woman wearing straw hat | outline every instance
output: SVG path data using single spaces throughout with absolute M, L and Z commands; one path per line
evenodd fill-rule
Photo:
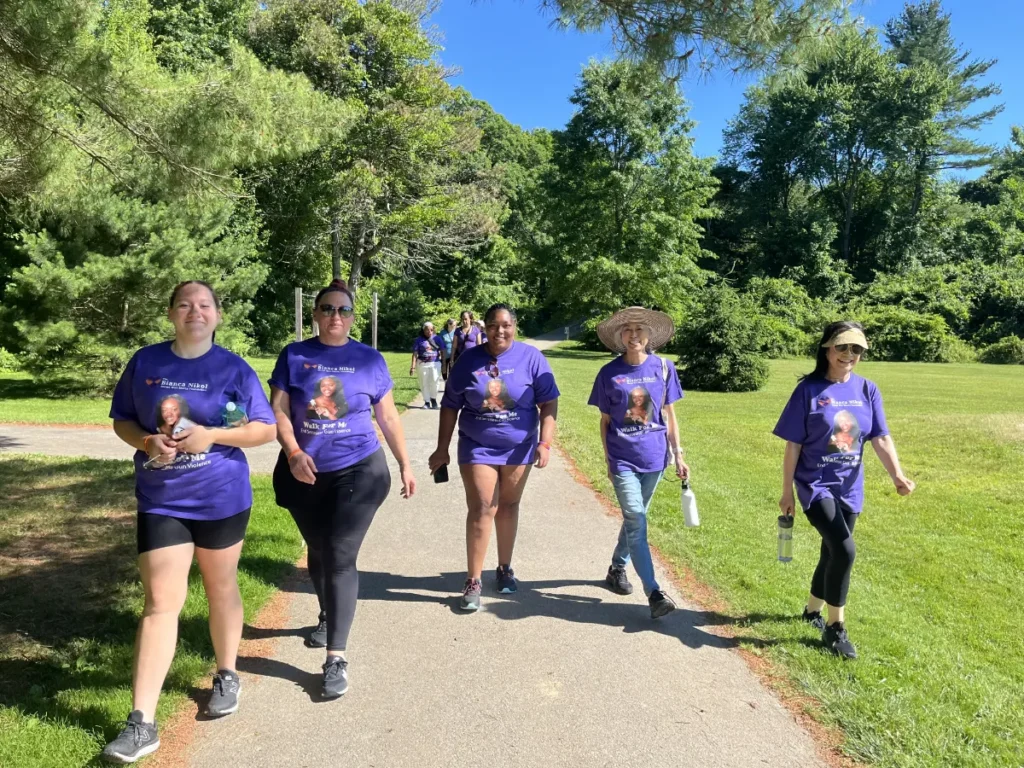
M 852 659 L 858 657 L 844 625 L 844 611 L 855 554 L 852 532 L 863 506 L 863 476 L 862 459 L 864 440 L 870 442 L 901 496 L 910 495 L 916 486 L 902 472 L 886 422 L 881 396 L 876 385 L 852 372 L 864 351 L 870 348 L 861 324 L 844 320 L 825 327 L 819 347 L 814 371 L 800 379 L 773 432 L 787 441 L 783 465 L 783 492 L 779 504 L 784 516 L 794 515 L 793 485 L 795 481 L 798 499 L 806 517 L 822 536 L 821 554 L 811 582 L 810 597 L 801 617 L 822 632 L 822 640 L 827 649 L 838 656 Z M 820 613 L 827 606 L 827 621 Z
M 684 461 L 673 403 L 684 396 L 673 362 L 651 353 L 671 340 L 675 326 L 667 314 L 638 307 L 631 307 L 620 311 L 598 325 L 597 332 L 603 344 L 621 355 L 598 371 L 589 402 L 601 411 L 600 429 L 609 475 L 622 511 L 623 522 L 605 581 L 611 590 L 620 594 L 629 594 L 634 590 L 626 576 L 625 567 L 631 559 L 648 598 L 652 618 L 659 618 L 675 609 L 675 604 L 661 589 L 656 579 L 647 534 L 647 513 L 656 488 L 666 468 L 673 462 L 679 479 L 687 479 L 691 471 Z

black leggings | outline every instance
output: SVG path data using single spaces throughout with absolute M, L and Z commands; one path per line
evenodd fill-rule
M 824 600 L 827 604 L 838 607 L 845 605 L 856 551 L 852 533 L 859 515 L 844 501 L 832 497 L 815 500 L 805 512 L 806 517 L 822 536 L 822 542 L 819 561 L 812 578 L 811 595 Z
M 384 452 L 382 448 L 371 456 L 351 466 L 335 471 L 317 473 L 315 485 L 302 484 L 294 478 L 282 453 L 274 472 L 274 484 L 278 505 L 289 509 L 308 547 L 307 560 L 310 576 L 319 601 L 321 616 L 327 620 L 327 649 L 334 651 L 345 651 L 356 608 L 359 579 L 356 563 L 359 550 L 376 512 L 390 491 L 391 478 Z

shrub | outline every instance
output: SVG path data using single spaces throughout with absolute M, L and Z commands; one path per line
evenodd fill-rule
M 995 364 L 1024 364 L 1024 340 L 1016 336 L 1007 336 L 984 348 L 979 355 L 979 360 L 984 363 Z
M 16 356 L 2 347 L 0 347 L 0 372 L 15 372 L 20 370 L 20 364 Z
M 871 345 L 870 359 L 895 362 L 948 362 L 948 356 L 962 354 L 963 348 L 958 339 L 950 333 L 948 325 L 943 318 L 935 314 L 919 313 L 899 307 L 871 308 L 861 319 Z
M 690 389 L 729 392 L 734 391 L 753 391 L 761 388 L 767 382 L 769 371 L 762 349 L 763 343 L 761 328 L 764 319 L 749 304 L 741 300 L 734 290 L 721 285 L 704 289 L 700 308 L 683 325 L 672 348 L 679 356 L 681 379 L 685 387 Z

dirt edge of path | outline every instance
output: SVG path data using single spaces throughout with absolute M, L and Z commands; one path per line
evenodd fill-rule
M 841 750 L 845 737 L 840 729 L 826 725 L 813 715 L 822 710 L 822 704 L 816 699 L 800 690 L 783 667 L 744 648 L 737 648 L 736 651 L 759 680 L 775 696 L 794 719 L 811 737 L 818 755 L 831 768 L 865 768 L 866 764 L 855 760 Z M 727 613 L 733 609 L 713 588 L 697 579 L 688 567 L 671 563 L 652 545 L 652 554 L 668 574 L 679 593 L 705 611 Z M 565 462 L 572 477 L 591 492 L 599 505 L 608 516 L 621 520 L 620 510 L 612 501 L 598 491 L 578 466 L 575 460 L 556 439 L 555 447 Z M 732 631 L 727 625 L 715 624 L 704 629 L 723 637 L 743 639 L 743 635 Z

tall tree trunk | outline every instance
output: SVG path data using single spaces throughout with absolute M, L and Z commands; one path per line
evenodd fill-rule
M 332 279 L 336 280 L 341 278 L 341 235 L 340 231 L 341 223 L 340 211 L 334 211 L 332 218 Z
M 911 208 L 911 220 L 916 223 L 923 199 L 923 191 L 928 162 L 928 156 L 920 152 L 917 166 L 915 170 L 915 185 L 913 198 Z
M 844 261 L 849 264 L 850 259 L 851 241 L 852 223 L 855 191 L 852 187 L 845 195 L 844 206 L 844 219 L 841 246 L 841 250 Z

